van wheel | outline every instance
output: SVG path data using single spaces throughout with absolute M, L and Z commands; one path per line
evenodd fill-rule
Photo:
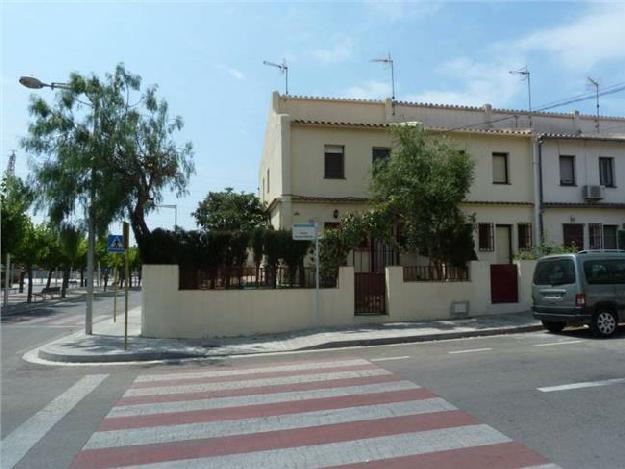
M 558 321 L 542 321 L 544 327 L 548 330 L 553 333 L 558 333 L 562 331 L 566 325 L 566 322 Z
M 591 329 L 594 335 L 598 337 L 610 337 L 616 332 L 618 324 L 617 316 L 614 312 L 608 309 L 602 309 L 594 313 L 591 324 Z

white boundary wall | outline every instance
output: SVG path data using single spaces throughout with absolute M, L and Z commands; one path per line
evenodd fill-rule
M 178 265 L 143 265 L 142 332 L 143 337 L 193 339 L 265 334 L 293 331 L 309 328 L 356 325 L 384 322 L 451 319 L 453 302 L 468 302 L 468 316 L 529 311 L 531 304 L 531 281 L 536 261 L 518 261 L 519 303 L 490 304 L 490 265 L 485 262 L 472 262 L 470 266 L 470 282 L 403 282 L 403 267 L 386 267 L 387 316 L 354 316 L 354 272 L 352 267 L 342 267 L 339 272 L 338 288 L 320 289 L 320 318 L 315 317 L 315 289 L 217 290 L 179 290 Z
M 491 296 L 490 279 L 490 263 L 475 261 L 470 263 L 470 281 L 455 281 L 443 282 L 417 281 L 403 282 L 403 267 L 386 267 L 386 281 L 389 321 L 410 321 L 452 319 L 452 306 L 454 302 L 467 302 L 469 316 L 506 313 L 515 313 L 527 311 L 531 308 L 531 282 L 536 261 L 517 261 L 518 271 L 518 285 L 519 301 L 515 303 L 506 303 L 492 304 L 490 300 Z
M 190 339 L 229 336 L 267 334 L 323 326 L 347 325 L 354 323 L 354 280 L 353 269 L 348 267 L 339 270 L 338 288 L 320 288 L 320 319 L 315 318 L 315 289 L 217 290 L 179 290 L 178 265 L 143 265 L 142 317 L 142 336 L 157 338 L 186 338 Z

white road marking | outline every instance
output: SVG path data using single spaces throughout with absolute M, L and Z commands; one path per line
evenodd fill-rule
M 164 386 L 152 388 L 131 388 L 124 393 L 124 397 L 133 396 L 166 395 L 171 394 L 183 394 L 195 392 L 203 392 L 221 390 L 229 390 L 256 387 L 281 385 L 285 384 L 304 383 L 337 379 L 352 378 L 356 378 L 368 376 L 376 376 L 393 374 L 391 372 L 378 368 L 374 369 L 349 371 L 296 375 L 273 378 L 267 378 L 233 381 L 193 384 Z
M 366 365 L 370 363 L 366 360 L 362 359 L 353 359 L 349 360 L 333 361 L 279 365 L 267 367 L 251 368 L 226 369 L 222 370 L 207 370 L 187 372 L 158 374 L 149 374 L 138 376 L 134 383 L 139 383 L 155 381 L 172 380 L 195 378 L 200 378 L 223 377 L 274 372 L 309 370 L 312 369 L 336 368 L 340 367 Z
M 254 467 L 288 468 L 299 467 L 321 467 L 360 463 L 370 461 L 476 446 L 506 443 L 512 440 L 486 424 L 479 424 L 379 437 L 344 442 L 288 448 L 233 454 L 216 457 L 181 460 L 130 467 L 161 468 L 200 468 L 205 469 L 231 467 L 249 468 Z
M 563 345 L 580 343 L 584 342 L 581 340 L 575 340 L 571 341 L 568 341 L 556 342 L 540 344 L 535 344 L 532 346 L 537 347 L 545 347 Z
M 542 392 L 548 392 L 563 391 L 577 389 L 596 387 L 606 386 L 616 384 L 620 384 L 625 383 L 625 378 L 617 378 L 611 379 L 597 381 L 585 382 L 581 382 L 555 386 L 538 388 L 536 389 Z
M 412 357 L 410 356 L 397 356 L 395 357 L 390 357 L 371 359 L 368 361 L 373 362 L 377 362 L 390 361 L 397 360 L 408 359 Z
M 181 412 L 245 406 L 297 401 L 307 399 L 315 399 L 342 396 L 351 396 L 376 393 L 391 392 L 413 389 L 420 389 L 421 387 L 409 381 L 394 381 L 394 382 L 324 389 L 308 391 L 301 391 L 265 394 L 237 396 L 172 402 L 154 402 L 117 406 L 110 411 L 107 417 L 122 417 Z
M 486 348 L 482 348 L 470 349 L 462 350 L 450 351 L 447 353 L 451 354 L 455 354 L 470 353 L 474 352 L 489 351 L 493 349 L 488 347 Z
M 14 467 L 26 454 L 31 448 L 41 440 L 52 427 L 68 414 L 80 401 L 99 386 L 109 374 L 95 374 L 84 376 L 65 392 L 58 396 L 42 409 L 23 423 L 1 441 L 2 467 L 8 469 Z
M 427 399 L 335 409 L 330 411 L 326 410 L 235 420 L 224 420 L 186 424 L 154 426 L 142 428 L 104 431 L 94 433 L 83 449 L 91 449 L 123 446 L 170 443 L 201 439 L 254 434 L 265 432 L 298 429 L 359 421 L 380 420 L 396 417 L 453 411 L 458 409 L 442 398 Z

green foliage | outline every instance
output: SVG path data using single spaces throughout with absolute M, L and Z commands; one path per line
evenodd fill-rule
M 178 196 L 184 194 L 189 177 L 193 171 L 191 143 L 179 147 L 172 138 L 182 127 L 182 118 L 169 116 L 167 103 L 157 98 L 155 85 L 141 91 L 141 76 L 129 74 L 121 63 L 112 74 L 108 74 L 102 79 L 94 75 L 71 74 L 68 89 L 57 92 L 52 105 L 39 96 L 33 96 L 29 109 L 33 118 L 28 135 L 22 142 L 23 148 L 41 157 L 35 162 L 33 182 L 37 185 L 37 208 L 47 208 L 53 222 L 58 223 L 79 212 L 79 205 L 86 211 L 91 190 L 95 192 L 93 212 L 97 228 L 101 235 L 112 220 L 129 217 L 136 238 L 149 232 L 144 216 L 162 199 L 162 190 L 174 190 Z
M 236 193 L 229 187 L 222 192 L 210 192 L 204 200 L 200 202 L 197 209 L 193 214 L 198 225 L 206 231 L 220 230 L 233 232 L 238 231 L 249 232 L 258 227 L 266 227 L 268 223 L 268 217 L 265 208 L 257 197 L 251 193 Z
M 513 257 L 514 260 L 536 260 L 546 255 L 559 254 L 565 254 L 576 253 L 582 249 L 576 246 L 554 245 L 548 242 L 544 242 L 530 249 L 519 250 Z
M 469 154 L 456 148 L 446 137 L 427 133 L 418 126 L 401 126 L 394 129 L 395 144 L 389 160 L 376 168 L 372 183 L 372 191 L 375 211 L 384 213 L 387 221 L 393 220 L 401 224 L 403 248 L 429 257 L 434 264 L 472 258 L 473 252 L 466 226 L 470 221 L 460 210 L 459 205 L 464 200 L 473 180 L 474 164 Z M 466 251 L 462 253 L 458 252 L 457 240 L 462 240 L 462 245 Z
M 32 194 L 29 189 L 25 186 L 21 179 L 5 174 L 2 179 L 0 187 L 0 202 L 1 212 L 0 216 L 2 241 L 0 255 L 3 263 L 7 253 L 15 254 L 23 240 L 29 221 L 29 219 L 26 213 L 31 202 Z

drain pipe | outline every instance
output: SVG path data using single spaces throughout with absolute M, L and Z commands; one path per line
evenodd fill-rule
M 542 156 L 542 146 L 544 142 L 543 137 L 541 136 L 537 138 L 538 160 L 538 187 L 539 191 L 538 208 L 538 216 L 539 238 L 541 245 L 544 239 L 544 220 L 543 216 L 544 208 L 544 194 L 543 179 Z

